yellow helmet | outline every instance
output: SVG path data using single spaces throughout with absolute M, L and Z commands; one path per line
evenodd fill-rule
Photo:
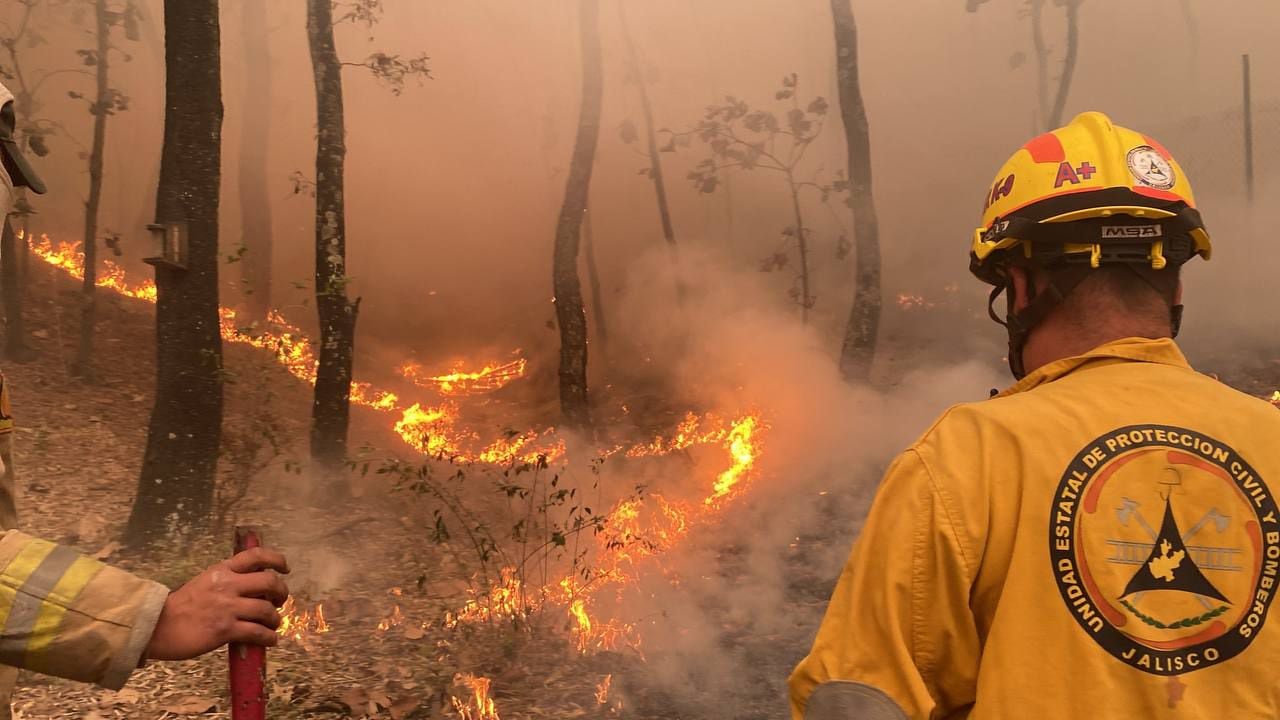
M 1009 364 L 1016 378 L 1026 375 L 1021 352 L 1031 331 L 1096 268 L 1108 263 L 1127 266 L 1167 300 L 1170 306 L 1172 335 L 1176 336 L 1183 309 L 1177 303 L 1177 272 L 1170 272 L 1198 254 L 1208 259 L 1212 249 L 1185 172 L 1164 147 L 1149 136 L 1115 125 L 1101 112 L 1085 112 L 1063 127 L 1035 138 L 1018 150 L 1001 168 L 986 196 L 981 227 L 974 231 L 969 268 L 980 279 L 995 286 L 989 299 L 989 315 L 1009 331 Z M 1027 304 L 1016 312 L 1009 269 L 1012 265 L 1034 265 L 1048 272 L 1046 287 L 1028 286 Z M 992 307 L 1001 292 L 1009 289 L 1007 316 L 1002 320 Z
M 971 272 L 992 285 L 1003 285 L 1006 265 L 1011 259 L 1049 264 L 1055 261 L 1087 262 L 1091 268 L 1107 262 L 1143 263 L 1158 271 L 1170 263 L 1179 265 L 1197 254 L 1209 259 L 1212 245 L 1196 208 L 1190 183 L 1179 164 L 1161 144 L 1147 135 L 1115 125 L 1103 112 L 1085 112 L 1064 127 L 1042 135 L 1025 144 L 1002 166 L 985 198 L 981 227 L 974 231 L 970 259 Z

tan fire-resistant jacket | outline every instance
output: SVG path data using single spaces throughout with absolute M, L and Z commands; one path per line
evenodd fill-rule
M 169 591 L 164 586 L 105 565 L 67 548 L 11 530 L 0 536 L 0 664 L 119 689 L 138 666 Z
M 889 468 L 809 654 L 789 679 L 794 718 L 805 718 L 807 706 L 855 708 L 867 698 L 892 699 L 909 718 L 1021 719 L 1280 718 L 1280 628 L 1266 622 L 1280 570 L 1280 522 L 1273 490 L 1280 488 L 1280 410 L 1192 370 L 1173 341 L 1129 338 L 1041 368 L 994 399 L 952 408 Z

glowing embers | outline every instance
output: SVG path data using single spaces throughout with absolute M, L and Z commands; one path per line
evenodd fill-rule
M 317 604 L 314 609 L 308 610 L 291 595 L 280 609 L 281 622 L 276 631 L 281 638 L 295 642 L 309 652 L 312 648 L 312 642 L 317 635 L 328 633 L 330 629 L 323 612 L 323 604 Z
M 935 303 L 927 300 L 924 296 L 916 294 L 899 294 L 897 298 L 897 305 L 904 310 L 928 310 L 936 307 Z
M 420 387 L 432 388 L 442 395 L 461 396 L 490 393 L 505 387 L 513 381 L 524 377 L 528 361 L 522 357 L 506 362 L 490 362 L 477 369 L 468 369 L 464 362 L 458 361 L 449 372 L 437 375 L 430 375 L 424 367 L 416 363 L 407 363 L 398 368 L 401 375 Z

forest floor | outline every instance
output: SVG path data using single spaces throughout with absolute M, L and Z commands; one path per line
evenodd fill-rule
M 309 479 L 286 468 L 287 459 L 304 457 L 311 389 L 271 363 L 259 349 L 224 344 L 228 378 L 224 427 L 229 449 L 260 429 L 264 407 L 271 407 L 270 426 L 283 447 L 275 462 L 257 469 L 248 495 L 226 509 L 227 522 L 257 523 L 267 528 L 268 542 L 289 554 L 294 570 L 289 582 L 302 608 L 321 601 L 331 631 L 285 642 L 269 653 L 270 718 L 458 718 L 452 698 L 467 699 L 467 689 L 454 683 L 458 672 L 491 678 L 492 694 L 501 718 L 736 718 L 758 720 L 785 717 L 785 676 L 806 650 L 835 578 L 805 553 L 821 544 L 821 532 L 778 551 L 791 606 L 785 632 L 761 634 L 724 617 L 719 640 L 752 676 L 737 679 L 730 697 L 673 692 L 647 679 L 643 660 L 634 652 L 577 653 L 561 623 L 549 618 L 522 632 L 482 626 L 458 632 L 437 620 L 464 601 L 473 567 L 427 539 L 433 505 L 391 491 L 385 477 L 353 481 L 357 496 L 338 505 L 308 501 Z M 97 376 L 90 382 L 71 377 L 66 370 L 75 349 L 77 284 L 34 261 L 26 317 L 36 361 L 5 364 L 16 422 L 21 529 L 74 547 L 174 586 L 228 553 L 229 531 L 142 558 L 127 555 L 116 543 L 129 513 L 140 464 L 152 400 L 154 313 L 148 304 L 100 292 Z M 14 698 L 15 718 L 228 718 L 225 650 L 190 662 L 152 664 L 137 672 L 123 691 L 114 692 L 24 673 Z M 748 559 L 730 538 L 717 541 L 718 573 L 702 580 L 732 587 Z M 1280 365 L 1235 368 L 1229 380 L 1254 394 L 1264 394 L 1280 382 Z M 394 446 L 385 423 L 371 423 L 359 408 L 354 411 L 352 445 Z M 608 676 L 625 705 L 597 701 L 597 687 Z M 223 473 L 235 473 L 235 463 L 223 460 Z

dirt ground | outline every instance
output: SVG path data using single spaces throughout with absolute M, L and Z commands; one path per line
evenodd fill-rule
M 727 696 L 672 691 L 669 685 L 650 682 L 644 659 L 629 651 L 581 655 L 570 647 L 562 620 L 535 618 L 527 632 L 494 627 L 451 631 L 439 620 L 462 601 L 473 569 L 425 538 L 432 521 L 431 504 L 390 490 L 385 478 L 353 480 L 357 497 L 340 503 L 311 502 L 307 477 L 288 471 L 286 460 L 304 458 L 310 389 L 270 363 L 259 350 L 227 344 L 226 432 L 245 432 L 269 391 L 285 452 L 255 478 L 250 494 L 232 509 L 228 521 L 263 524 L 270 543 L 288 552 L 295 570 L 290 580 L 295 597 L 307 609 L 322 601 L 330 632 L 288 641 L 269 653 L 271 718 L 458 718 L 451 697 L 468 697 L 454 676 L 467 672 L 492 679 L 492 696 L 502 718 L 736 718 L 756 720 L 785 717 L 785 675 L 806 650 L 835 578 L 810 556 L 826 542 L 823 528 L 777 551 L 791 605 L 783 630 L 764 634 L 724 617 L 720 642 L 751 676 L 738 678 Z M 173 586 L 226 553 L 230 533 L 198 539 L 193 547 L 160 551 L 148 558 L 129 557 L 116 543 L 129 513 L 151 407 L 154 354 L 152 306 L 102 292 L 97 377 L 90 383 L 68 376 L 78 319 L 74 315 L 76 283 L 34 262 L 26 318 L 37 360 L 5 364 L 17 423 L 20 518 L 25 531 L 74 546 Z M 16 718 L 129 718 L 228 717 L 225 650 L 188 663 L 155 663 L 137 672 L 125 690 L 116 693 L 25 673 L 13 700 Z M 719 570 L 695 581 L 732 588 L 749 560 L 732 539 L 701 540 L 715 544 Z M 1280 365 L 1223 365 L 1223 379 L 1261 396 L 1278 385 Z M 361 409 L 354 410 L 352 445 L 395 446 L 384 421 Z M 609 676 L 611 699 L 599 703 L 596 689 Z

